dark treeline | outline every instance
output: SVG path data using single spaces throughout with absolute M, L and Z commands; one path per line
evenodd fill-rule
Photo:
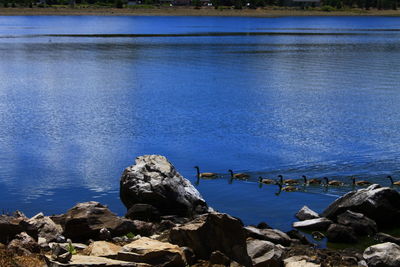
M 83 5 L 107 6 L 114 7 L 123 8 L 127 6 L 128 0 L 38 0 L 0 0 L 3 7 L 42 7 L 58 5 L 70 5 L 68 6 Z M 216 8 L 225 6 L 228 7 L 232 7 L 237 9 L 248 8 L 255 8 L 271 6 L 293 6 L 293 2 L 290 0 L 209 0 L 209 2 L 206 0 L 188 0 L 179 2 L 180 5 L 184 4 L 199 7 L 208 3 L 210 3 Z M 359 8 L 368 10 L 371 9 L 392 9 L 396 10 L 400 2 L 400 0 L 321 0 L 320 7 L 330 7 L 334 9 L 339 9 Z M 138 3 L 145 5 L 179 4 L 173 0 L 143 0 Z M 315 3 L 306 7 L 315 7 Z M 300 7 L 305 8 L 305 7 L 300 4 Z

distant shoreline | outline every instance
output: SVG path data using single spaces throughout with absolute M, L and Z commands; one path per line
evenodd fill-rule
M 79 16 L 206 16 L 247 17 L 273 17 L 296 16 L 400 16 L 400 10 L 366 10 L 356 9 L 326 12 L 318 10 L 303 10 L 286 8 L 278 9 L 269 8 L 255 9 L 241 9 L 243 10 L 227 9 L 220 10 L 212 7 L 202 7 L 200 10 L 193 7 L 165 7 L 143 8 L 125 8 L 121 9 L 113 8 L 95 8 L 97 7 L 81 8 L 55 7 L 39 8 L 0 8 L 0 16 L 34 16 L 38 15 Z

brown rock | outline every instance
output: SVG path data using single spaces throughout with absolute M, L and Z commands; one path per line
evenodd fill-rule
M 23 232 L 15 236 L 15 240 L 14 238 L 8 245 L 7 248 L 17 254 L 22 255 L 29 255 L 32 253 L 36 253 L 40 252 L 40 247 L 38 243 L 30 236 L 27 233 Z
M 186 262 L 184 256 L 184 254 L 180 248 L 180 247 L 166 242 L 162 242 L 145 237 L 143 237 L 129 244 L 125 245 L 122 249 L 118 254 L 117 259 L 120 260 L 140 263 L 144 263 L 149 264 L 153 266 L 185 266 Z
M 83 254 L 91 256 L 95 256 L 112 258 L 116 258 L 118 254 L 118 253 L 122 248 L 122 247 L 109 242 L 103 241 L 95 241 L 90 244 L 83 252 Z
M 231 259 L 245 266 L 251 266 L 251 260 L 247 253 L 246 246 L 246 235 L 241 221 L 226 214 L 213 212 L 207 214 L 201 215 L 194 220 L 184 225 L 171 229 L 169 239 L 171 243 L 192 248 L 196 256 L 200 259 L 208 260 L 212 252 L 216 251 L 220 251 Z
M 253 267 L 280 267 L 282 264 L 282 257 L 283 251 L 280 247 L 275 245 L 271 242 L 265 240 L 251 239 L 251 238 L 247 240 L 247 251 L 252 260 Z

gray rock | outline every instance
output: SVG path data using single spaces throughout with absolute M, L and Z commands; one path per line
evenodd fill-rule
M 302 255 L 298 256 L 293 256 L 284 260 L 284 266 L 287 267 L 320 267 L 321 265 L 322 264 L 318 264 L 310 262 L 308 262 L 312 260 L 307 256 L 305 255 Z
M 220 251 L 231 259 L 245 266 L 251 266 L 251 260 L 247 254 L 246 245 L 246 235 L 241 221 L 226 214 L 213 212 L 207 214 L 201 215 L 192 221 L 180 226 L 174 227 L 170 232 L 169 241 L 180 246 L 186 246 L 191 248 L 199 259 L 208 260 L 212 252 L 216 251 Z
M 283 251 L 280 247 L 275 245 L 271 242 L 264 240 L 260 240 L 248 238 L 247 243 L 247 251 L 252 261 L 253 267 L 261 267 L 265 266 L 272 267 L 279 267 L 282 265 L 282 261 Z
M 339 215 L 338 214 L 337 221 L 338 223 L 352 228 L 356 234 L 361 235 L 371 235 L 377 232 L 377 226 L 375 222 L 369 218 L 364 215 L 360 213 L 353 212 L 349 210 L 347 210 L 347 211 Z
M 292 223 L 294 228 L 309 230 L 318 230 L 325 231 L 332 223 L 332 221 L 326 218 L 322 217 L 321 218 L 306 220 Z
M 97 202 L 91 201 L 90 202 L 80 203 L 69 210 L 63 215 L 63 219 L 61 221 L 63 224 L 64 232 L 63 234 L 68 238 L 70 238 L 75 241 L 86 241 L 89 239 L 100 240 L 101 238 L 100 230 L 104 228 L 110 231 L 112 236 L 120 236 L 131 232 L 135 232 L 136 229 L 133 221 L 123 218 L 117 216 L 106 207 Z
M 347 243 L 355 243 L 358 241 L 356 236 L 352 228 L 350 227 L 345 226 L 337 224 L 331 224 L 327 231 L 327 235 L 328 241 L 332 242 Z
M 38 236 L 45 239 L 48 242 L 52 242 L 58 239 L 56 238 L 61 235 L 63 231 L 62 227 L 54 222 L 50 217 L 46 216 L 43 215 L 43 213 L 39 213 L 28 220 L 28 224 L 29 223 L 35 227 L 38 231 Z
M 315 219 L 320 217 L 319 215 L 308 207 L 307 206 L 303 206 L 296 214 L 295 216 L 301 221 L 312 219 Z
M 279 230 L 275 229 L 259 229 L 255 227 L 251 226 L 246 226 L 245 229 L 248 237 L 252 237 L 252 238 L 264 240 L 269 241 L 275 244 L 280 244 L 284 246 L 290 246 L 290 245 L 292 241 L 290 237 L 285 233 Z
M 366 216 L 376 222 L 378 226 L 396 226 L 400 221 L 400 194 L 394 189 L 387 187 L 381 187 L 380 185 L 374 184 L 367 188 L 354 191 L 348 193 L 334 201 L 321 215 L 335 221 L 338 215 L 342 214 L 347 210 L 364 214 Z
M 294 229 L 287 232 L 286 233 L 292 240 L 294 239 L 299 240 L 301 244 L 306 245 L 313 245 L 306 237 L 306 236 L 301 233 L 297 230 Z
M 51 247 L 52 251 L 51 258 L 52 261 L 55 261 L 61 263 L 68 263 L 70 260 L 72 256 L 72 254 L 68 251 L 66 247 L 61 245 L 57 243 L 55 243 L 55 245 Z
M 120 197 L 125 206 L 129 209 L 136 204 L 147 204 L 153 206 L 159 211 L 161 215 L 176 215 L 186 217 L 190 217 L 197 214 L 202 214 L 210 211 L 206 203 L 200 194 L 190 182 L 178 173 L 174 166 L 163 156 L 155 155 L 147 155 L 136 158 L 135 164 L 125 169 L 120 182 Z
M 369 267 L 396 267 L 400 266 L 400 246 L 389 242 L 379 244 L 368 247 L 364 252 L 363 256 L 366 262 Z
M 14 239 L 8 244 L 7 249 L 19 255 L 29 255 L 32 253 L 36 253 L 40 252 L 40 247 L 38 243 L 30 236 L 27 233 L 23 232 L 21 233 L 16 235 Z
M 387 242 L 396 243 L 394 244 L 400 245 L 400 238 L 391 236 L 391 235 L 384 233 L 380 233 L 382 232 L 378 233 L 374 236 L 374 239 L 382 243 Z

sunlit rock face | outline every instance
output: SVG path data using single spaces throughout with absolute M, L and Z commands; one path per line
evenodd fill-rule
M 190 217 L 194 215 L 206 213 L 209 209 L 206 203 L 199 193 L 189 181 L 179 174 L 175 168 L 164 156 L 154 155 L 147 155 L 136 158 L 135 164 L 125 169 L 120 182 L 120 198 L 128 210 L 135 204 L 147 204 L 152 206 L 158 210 L 161 215 L 175 215 L 185 217 Z

